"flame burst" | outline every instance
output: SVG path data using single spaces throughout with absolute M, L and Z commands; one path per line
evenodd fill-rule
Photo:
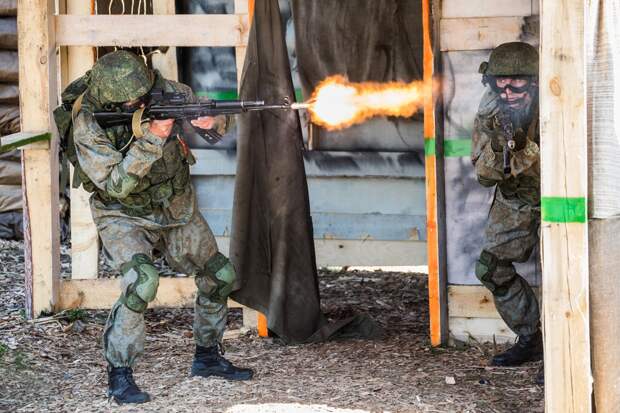
M 374 82 L 352 83 L 340 74 L 326 78 L 318 85 L 309 101 L 308 109 L 313 123 L 320 125 L 329 130 L 336 130 L 346 128 L 375 116 L 389 116 L 410 117 L 422 107 L 425 94 L 425 85 L 420 80 L 409 83 L 401 82 L 392 82 L 382 83 Z

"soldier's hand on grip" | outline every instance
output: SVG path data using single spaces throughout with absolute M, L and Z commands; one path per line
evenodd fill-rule
M 171 133 L 174 123 L 175 119 L 165 119 L 163 120 L 152 120 L 149 126 L 150 132 L 162 139 L 167 139 Z

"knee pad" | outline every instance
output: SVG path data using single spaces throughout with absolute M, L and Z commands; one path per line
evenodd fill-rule
M 486 288 L 489 289 L 494 296 L 501 296 L 505 295 L 518 277 L 513 265 L 509 262 L 500 260 L 493 254 L 487 251 L 483 251 L 480 256 L 479 260 L 476 262 L 475 273 L 477 277 Z
M 221 304 L 225 303 L 232 290 L 236 277 L 236 273 L 232 264 L 227 257 L 218 252 L 208 260 L 203 271 L 197 274 L 195 281 L 198 288 L 198 293 L 204 297 Z
M 136 278 L 125 290 L 121 299 L 124 305 L 131 310 L 135 312 L 141 313 L 145 311 L 149 302 L 155 300 L 159 282 L 159 273 L 148 256 L 144 254 L 137 254 L 132 257 L 132 260 L 122 265 L 121 270 L 124 276 L 131 276 L 132 271 Z
M 475 274 L 482 284 L 487 288 L 493 293 L 496 291 L 497 287 L 492 278 L 493 274 L 496 270 L 498 265 L 498 261 L 497 257 L 493 254 L 487 251 L 482 251 L 482 252 L 475 266 Z

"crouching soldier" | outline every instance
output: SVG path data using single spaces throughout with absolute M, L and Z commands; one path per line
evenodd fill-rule
M 138 125 L 138 133 L 132 133 L 132 125 L 101 128 L 92 113 L 141 106 L 148 101 L 151 90 L 182 93 L 190 104 L 197 100 L 188 86 L 162 78 L 158 72 L 149 70 L 141 58 L 127 51 L 116 51 L 102 57 L 84 77 L 72 83 L 63 93 L 64 106 L 56 110 L 55 115 L 63 139 L 72 141 L 65 145 L 70 160 L 74 160 L 76 181 L 91 193 L 90 206 L 105 253 L 122 273 L 122 290 L 119 298 L 112 308 L 103 334 L 104 355 L 109 364 L 108 375 L 109 396 L 121 403 L 144 403 L 151 398 L 134 383 L 132 368 L 144 349 L 145 333 L 144 312 L 157 295 L 159 274 L 153 263 L 153 252 L 155 248 L 164 255 L 169 265 L 177 271 L 194 275 L 197 289 L 193 330 L 197 346 L 190 374 L 204 377 L 217 376 L 232 380 L 249 380 L 253 374 L 252 370 L 236 367 L 222 357 L 221 344 L 227 316 L 227 299 L 235 280 L 235 271 L 229 260 L 218 251 L 214 236 L 197 207 L 195 194 L 190 181 L 189 166 L 195 161 L 182 137 L 182 129 L 171 120 L 154 120 Z M 190 122 L 196 127 L 224 132 L 230 120 L 224 116 L 199 118 Z
M 485 233 L 485 244 L 476 265 L 476 276 L 492 292 L 497 310 L 506 323 L 518 336 L 516 344 L 506 351 L 493 357 L 491 364 L 497 366 L 515 366 L 529 361 L 540 360 L 543 355 L 539 305 L 536 296 L 527 281 L 516 272 L 513 262 L 526 262 L 539 241 L 540 213 L 540 167 L 538 113 L 538 54 L 535 48 L 523 42 L 511 42 L 499 46 L 492 51 L 489 61 L 481 64 L 480 71 L 488 88 L 481 101 L 475 121 L 472 139 L 472 160 L 478 180 L 485 187 L 495 187 L 495 196 L 490 211 Z

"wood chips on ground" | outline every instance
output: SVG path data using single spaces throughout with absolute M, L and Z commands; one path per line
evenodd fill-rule
M 306 345 L 286 346 L 271 338 L 259 338 L 251 331 L 226 341 L 226 356 L 237 364 L 255 369 L 255 378 L 248 382 L 229 382 L 218 379 L 189 378 L 188 374 L 194 347 L 191 335 L 192 309 L 148 310 L 146 314 L 148 336 L 145 355 L 135 367 L 136 381 L 153 396 L 153 402 L 138 406 L 119 406 L 106 398 L 107 379 L 100 338 L 107 313 L 99 311 L 68 312 L 33 323 L 24 319 L 23 250 L 21 243 L 0 241 L 0 411 L 31 412 L 142 412 L 253 412 L 281 411 L 302 412 L 336 412 L 340 409 L 356 409 L 363 412 L 543 412 L 543 389 L 533 383 L 539 364 L 532 364 L 517 368 L 487 368 L 488 357 L 496 350 L 491 345 L 472 343 L 454 348 L 431 348 L 429 342 L 426 276 L 421 274 L 353 271 L 333 272 L 321 271 L 320 281 L 324 310 L 330 319 L 338 319 L 357 313 L 368 313 L 386 329 L 385 337 L 377 341 L 349 340 Z M 239 329 L 242 315 L 235 309 L 229 316 L 229 329 Z M 279 403 L 274 407 L 256 404 Z

